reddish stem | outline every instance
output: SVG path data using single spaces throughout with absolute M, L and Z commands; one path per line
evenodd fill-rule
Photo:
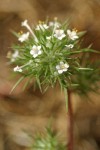
M 73 150 L 73 113 L 71 99 L 71 92 L 72 91 L 68 90 L 68 108 L 69 122 L 69 139 L 68 150 Z

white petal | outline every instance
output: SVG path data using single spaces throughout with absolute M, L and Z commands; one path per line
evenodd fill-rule
M 73 37 L 76 39 L 79 37 L 77 35 Z
M 72 31 L 71 35 L 72 33 L 72 36 L 76 36 L 76 31 Z
M 62 62 L 60 62 L 60 65 L 64 65 L 64 63 Z
M 71 32 L 68 28 L 67 33 L 69 36 L 71 33 Z
M 47 40 L 50 40 L 51 38 L 51 36 L 46 37 Z
M 56 38 L 60 39 L 58 40 L 61 40 L 65 37 L 61 36 Z
M 61 74 L 63 73 L 63 70 L 58 70 L 58 73 Z
M 61 39 L 62 39 L 67 35 L 63 34 L 61 35 Z
M 60 40 L 62 40 L 62 37 L 56 37 Z
M 61 35 L 62 34 L 64 33 L 64 30 L 61 30 L 59 31 Z
M 33 45 L 32 49 L 36 49 L 37 48 L 36 45 Z
M 37 47 L 40 51 L 41 47 L 41 46 L 37 46 Z
M 57 64 L 56 69 L 59 70 L 60 68 L 59 64 L 58 66 Z
M 21 42 L 23 42 L 27 40 L 29 36 L 29 32 L 23 34 L 17 39 Z
M 63 71 L 65 72 L 69 69 L 66 68 L 64 68 Z
M 69 65 L 68 64 L 64 64 L 65 67 L 68 68 L 69 68 Z
M 38 55 L 39 54 L 34 54 L 33 56 L 35 59 Z
M 17 65 L 14 69 L 13 68 L 14 72 L 22 72 L 22 69 L 18 66 Z
M 59 32 L 59 30 L 55 30 L 55 33 L 58 34 Z
M 47 29 L 49 28 L 50 27 L 45 24 L 43 24 L 43 26 L 46 30 Z
M 21 26 L 26 26 L 28 21 L 29 20 L 26 20 L 22 22 Z
M 31 50 L 30 53 L 32 56 L 34 54 L 34 50 Z
M 38 54 L 41 54 L 42 52 L 43 51 L 39 51 Z
M 19 51 L 17 49 L 12 55 L 13 59 L 14 58 L 18 57 L 19 53 Z
M 54 22 L 49 22 L 49 26 L 54 26 Z
M 22 69 L 19 69 L 19 72 L 22 72 Z
M 73 48 L 75 46 L 72 44 L 68 44 L 70 45 L 64 45 L 68 48 Z

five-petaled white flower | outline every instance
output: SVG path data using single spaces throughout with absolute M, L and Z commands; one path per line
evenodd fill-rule
M 34 58 L 35 58 L 42 53 L 41 48 L 41 46 L 38 46 L 34 45 L 31 50 L 30 53 Z
M 72 44 L 68 44 L 70 45 L 64 45 L 68 48 L 71 49 L 75 46 Z
M 23 42 L 27 40 L 29 36 L 29 32 L 23 34 L 17 39 L 21 42 Z
M 14 69 L 13 68 L 14 72 L 22 72 L 22 69 L 18 66 L 17 65 Z
M 67 32 L 68 35 L 71 40 L 75 40 L 79 38 L 76 31 L 74 30 L 72 31 L 68 29 Z
M 12 54 L 11 58 L 11 62 L 14 62 L 19 55 L 19 51 L 17 50 Z
M 62 30 L 58 29 L 60 30 L 55 30 L 54 33 L 55 33 L 54 36 L 60 40 L 61 40 L 66 36 L 64 32 L 64 30 Z
M 63 74 L 62 73 L 67 71 L 69 67 L 69 64 L 62 62 L 60 62 L 59 65 L 56 66 L 56 68 L 59 74 Z
M 40 24 L 36 26 L 36 30 L 43 30 L 43 31 L 49 28 L 50 27 L 46 25 L 48 24 Z

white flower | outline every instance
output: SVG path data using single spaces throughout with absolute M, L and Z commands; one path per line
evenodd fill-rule
M 67 71 L 69 67 L 69 65 L 67 63 L 61 62 L 60 61 L 59 65 L 56 66 L 56 68 L 59 74 L 63 74 L 62 73 Z
M 64 30 L 57 30 L 53 31 L 55 32 L 54 36 L 60 40 L 61 40 L 67 35 L 64 34 Z
M 17 50 L 12 54 L 11 58 L 11 62 L 14 62 L 19 55 L 19 51 Z
M 38 40 L 31 28 L 28 24 L 28 20 L 26 20 L 22 22 L 21 25 L 22 26 L 26 27 L 30 32 L 34 38 L 37 43 L 38 41 Z
M 23 34 L 17 39 L 21 42 L 23 42 L 27 40 L 29 36 L 29 32 Z
M 72 30 L 74 31 L 72 31 L 68 29 L 67 32 L 68 35 L 71 40 L 75 40 L 79 38 L 76 31 Z
M 41 48 L 41 46 L 38 46 L 34 45 L 31 50 L 30 52 L 31 56 L 32 54 L 34 58 L 35 58 L 42 53 Z
M 64 45 L 68 48 L 71 49 L 75 46 L 72 44 L 68 44 L 70 45 Z
M 49 25 L 50 27 L 54 26 L 55 22 L 51 21 L 50 20 Z
M 61 24 L 59 22 L 55 22 L 51 21 L 50 23 L 49 21 L 49 26 L 51 27 L 56 26 L 56 28 L 59 28 Z
M 49 40 L 51 39 L 51 36 L 47 36 L 46 39 Z
M 27 27 L 28 23 L 28 20 L 24 20 L 21 24 L 21 26 L 23 26 Z
M 36 30 L 43 30 L 43 31 L 49 28 L 50 27 L 46 25 L 48 24 L 40 24 L 36 26 Z
M 44 29 L 48 29 L 50 27 L 45 24 L 44 24 L 42 25 Z
M 22 69 L 18 66 L 17 65 L 14 69 L 14 72 L 22 72 Z

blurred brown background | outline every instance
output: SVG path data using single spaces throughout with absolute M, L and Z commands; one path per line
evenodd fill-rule
M 11 46 L 14 41 L 15 40 L 10 31 L 10 29 L 12 29 L 18 31 L 20 30 L 20 24 L 22 20 L 28 19 L 30 23 L 34 23 L 35 24 L 40 20 L 44 20 L 48 17 L 51 19 L 55 18 L 53 17 L 58 17 L 59 20 L 65 20 L 69 18 L 72 28 L 76 28 L 79 30 L 86 30 L 87 32 L 84 43 L 84 45 L 88 45 L 92 43 L 93 43 L 93 48 L 99 51 L 100 47 L 100 1 L 98 0 L 50 0 L 4 0 L 0 0 L 0 54 L 5 55 Z
M 70 26 L 73 28 L 77 28 L 79 31 L 83 30 L 87 31 L 87 32 L 84 38 L 83 46 L 87 46 L 92 43 L 92 47 L 100 52 L 100 0 L 0 0 L 0 94 L 4 94 L 0 96 L 0 150 L 27 150 L 30 142 L 27 136 L 23 133 L 23 129 L 34 134 L 35 131 L 43 130 L 50 118 L 52 117 L 54 121 L 53 126 L 54 130 L 61 133 L 61 138 L 65 140 L 66 138 L 68 141 L 68 137 L 65 135 L 68 129 L 68 121 L 66 121 L 66 115 L 64 95 L 60 91 L 59 87 L 54 89 L 49 89 L 46 94 L 42 95 L 39 91 L 32 93 L 30 89 L 25 92 L 21 92 L 21 87 L 17 88 L 12 95 L 9 95 L 9 92 L 15 81 L 9 80 L 10 73 L 7 65 L 6 64 L 7 61 L 6 56 L 8 51 L 11 50 L 11 45 L 17 41 L 10 31 L 11 29 L 19 32 L 21 28 L 21 22 L 26 19 L 28 19 L 30 24 L 36 24 L 40 20 L 45 20 L 48 16 L 51 20 L 55 17 L 58 17 L 58 19 L 63 21 L 69 18 L 70 22 Z M 75 124 L 75 150 L 99 150 L 98 145 L 100 141 L 100 98 L 95 95 L 91 96 L 95 103 L 88 103 L 82 102 L 78 107 L 76 103 L 79 102 L 79 97 L 72 95 L 73 99 L 73 108 L 76 113 Z M 93 59 L 100 58 L 100 56 L 94 54 L 90 57 Z

